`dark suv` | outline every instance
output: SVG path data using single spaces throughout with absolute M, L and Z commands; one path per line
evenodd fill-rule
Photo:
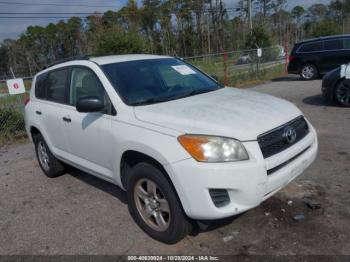
M 350 61 L 350 35 L 342 35 L 340 36 L 331 36 L 308 40 L 295 44 L 295 45 L 289 58 L 288 73 L 295 74 L 300 74 L 301 78 L 305 80 L 311 80 L 316 78 L 321 75 L 323 75 L 343 64 L 348 64 Z

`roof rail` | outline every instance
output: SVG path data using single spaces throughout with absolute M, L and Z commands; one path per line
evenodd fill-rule
M 80 56 L 75 56 L 71 57 L 58 60 L 45 66 L 43 69 L 46 69 L 53 66 L 66 62 L 78 60 L 89 60 L 89 56 L 87 55 L 82 55 Z
M 321 40 L 326 40 L 336 38 L 343 38 L 350 37 L 350 34 L 343 34 L 339 35 L 335 35 L 323 36 L 307 39 L 305 39 L 299 42 L 300 43 L 309 42 Z

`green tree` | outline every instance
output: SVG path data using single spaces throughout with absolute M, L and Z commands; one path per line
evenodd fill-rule
M 141 18 L 142 16 L 142 26 L 144 30 L 146 33 L 150 45 L 152 50 L 150 51 L 157 53 L 161 51 L 161 47 L 159 45 L 159 41 L 157 41 L 159 36 L 156 29 L 155 28 L 159 20 L 160 0 L 143 0 L 143 7 L 141 11 L 142 13 Z
M 322 4 L 313 4 L 308 8 L 308 12 L 310 16 L 313 21 L 318 21 L 323 20 L 326 16 L 328 12 L 328 7 L 326 5 Z
M 110 10 L 106 12 L 105 12 L 102 17 L 102 22 L 103 26 L 109 28 L 117 24 L 118 24 L 120 17 L 117 12 L 115 12 Z
M 305 15 L 306 11 L 304 8 L 305 7 L 299 6 L 295 6 L 292 10 L 292 12 L 291 13 L 293 18 L 297 20 L 298 24 L 300 22 L 301 18 Z
M 1 43 L 0 46 L 0 73 L 3 72 L 5 72 L 4 73 L 8 71 L 9 63 L 8 52 L 7 48 L 4 43 Z M 0 78 L 2 77 L 0 74 Z
M 301 23 L 302 25 L 302 20 L 306 13 L 306 10 L 301 6 L 296 6 L 292 9 L 291 14 L 292 16 L 295 21 L 296 25 L 295 32 L 295 37 L 297 43 L 302 37 L 302 28 Z
M 142 14 L 140 9 L 138 8 L 137 1 L 135 0 L 128 0 L 127 4 L 121 9 L 117 12 L 120 18 L 119 23 L 122 22 L 122 25 L 124 29 L 134 33 L 138 33 L 139 31 L 142 18 Z
M 165 1 L 161 4 L 160 9 L 160 14 L 159 21 L 161 33 L 161 40 L 163 52 L 166 54 L 176 54 L 176 38 L 172 25 L 172 3 L 169 1 Z
M 176 34 L 177 42 L 176 40 L 177 48 L 177 55 L 184 56 L 189 56 L 193 54 L 194 46 L 195 40 L 194 42 L 195 33 L 193 23 L 193 18 L 192 13 L 190 8 L 191 0 L 175 0 L 172 2 L 172 6 L 176 21 L 176 25 L 174 29 Z
M 253 29 L 252 35 L 248 36 L 245 46 L 245 47 L 249 49 L 256 49 L 257 47 L 262 48 L 271 46 L 271 37 L 264 27 L 263 26 L 259 26 L 254 28 Z
M 95 38 L 96 36 L 96 41 L 94 42 L 93 51 L 93 55 L 106 55 L 117 54 L 138 53 L 146 53 L 148 49 L 147 45 L 145 45 L 145 40 L 137 34 L 130 32 L 126 32 L 122 29 L 116 26 L 96 32 Z
M 264 23 L 268 15 L 273 8 L 274 7 L 274 3 L 273 0 L 256 0 L 252 2 L 256 4 L 255 5 L 261 13 L 263 18 Z
M 86 52 L 86 51 L 83 34 L 84 34 L 83 30 L 83 26 L 81 18 L 77 17 L 73 17 L 67 20 L 66 27 L 67 41 L 69 46 L 65 49 L 70 50 L 67 55 L 71 56 L 80 55 Z
M 312 33 L 311 36 L 314 37 L 319 37 L 323 36 L 336 35 L 341 33 L 341 29 L 340 29 L 339 25 L 332 21 L 329 21 L 325 20 L 323 21 L 317 22 L 313 27 Z

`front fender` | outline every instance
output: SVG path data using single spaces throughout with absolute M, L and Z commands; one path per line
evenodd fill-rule
M 122 186 L 120 170 L 122 157 L 126 151 L 135 151 L 146 155 L 152 158 L 158 162 L 163 166 L 166 166 L 172 163 L 187 159 L 191 157 L 179 143 L 176 137 L 141 128 L 136 132 L 129 132 L 125 135 L 119 132 L 119 137 L 118 142 L 116 142 L 117 147 L 115 150 L 115 158 L 116 162 L 114 164 L 114 180 L 118 185 Z M 125 141 L 125 137 L 129 138 Z

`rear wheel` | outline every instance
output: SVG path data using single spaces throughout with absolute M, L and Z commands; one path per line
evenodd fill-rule
M 65 170 L 65 169 L 62 163 L 52 154 L 47 145 L 44 139 L 41 134 L 38 134 L 34 139 L 36 153 L 39 164 L 41 168 L 46 175 L 51 178 L 56 177 L 63 174 Z
M 305 64 L 307 65 L 303 65 L 303 67 L 301 69 L 300 75 L 303 80 L 312 80 L 317 78 L 318 76 L 318 71 L 316 67 L 314 65 L 310 64 Z
M 334 91 L 335 96 L 334 96 L 337 103 L 342 106 L 346 107 L 350 107 L 350 81 L 345 80 L 341 80 L 336 86 Z
M 157 240 L 168 244 L 172 244 L 177 242 L 184 238 L 191 230 L 191 225 L 183 212 L 181 205 L 174 190 L 162 171 L 153 165 L 148 163 L 140 163 L 132 168 L 128 181 L 127 193 L 128 197 L 128 205 L 130 213 L 136 222 L 148 235 Z

